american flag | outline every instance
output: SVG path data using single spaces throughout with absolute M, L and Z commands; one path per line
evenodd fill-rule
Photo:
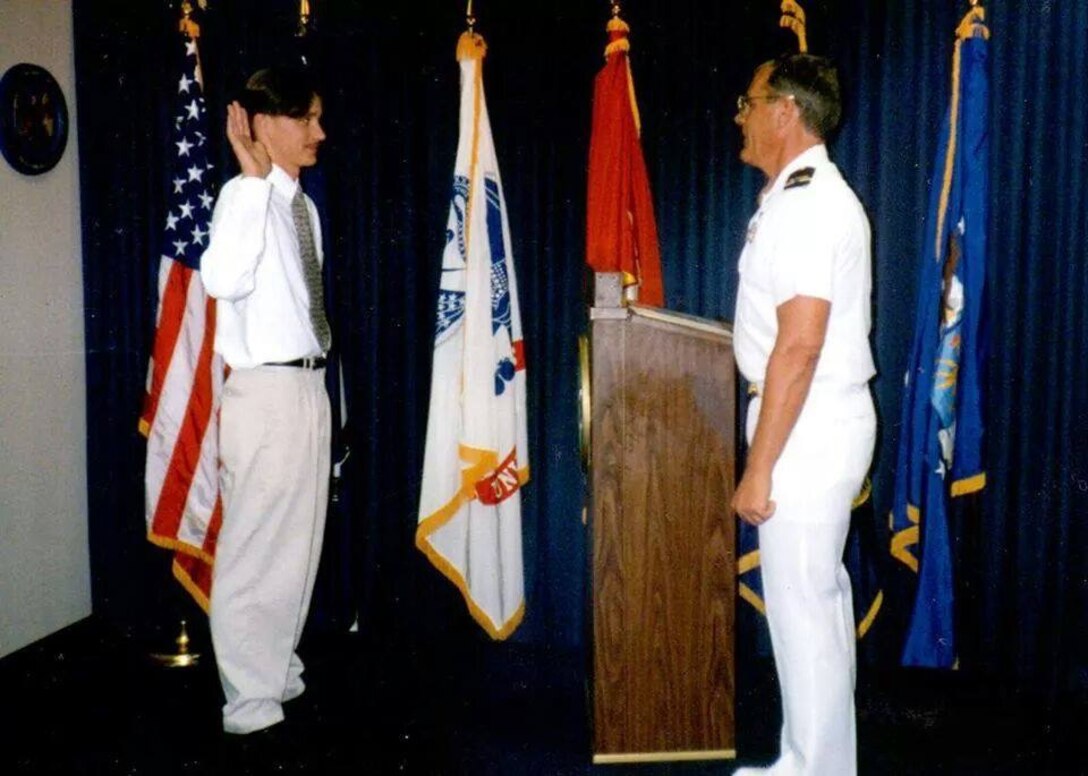
M 213 350 L 215 327 L 215 300 L 207 295 L 199 275 L 199 260 L 208 242 L 213 203 L 212 165 L 209 161 L 206 106 L 202 91 L 197 42 L 183 32 L 184 56 L 176 91 L 175 124 L 169 154 L 171 161 L 168 207 L 160 255 L 158 317 L 140 429 L 147 438 L 145 492 L 148 539 L 154 544 L 175 551 L 173 574 L 204 609 L 208 609 L 215 544 L 223 513 L 218 484 L 218 412 L 224 373 L 223 361 Z

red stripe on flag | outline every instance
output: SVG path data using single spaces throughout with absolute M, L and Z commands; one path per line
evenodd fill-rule
M 219 533 L 222 525 L 223 509 L 222 499 L 221 495 L 217 497 L 214 508 L 208 527 L 203 547 L 205 553 L 209 556 L 214 557 Z
M 142 419 L 147 429 L 152 424 L 157 410 L 168 368 L 183 326 L 188 293 L 188 286 L 194 271 L 175 260 L 165 258 L 161 261 L 170 261 L 170 267 L 167 281 L 163 289 L 158 328 L 156 332 L 152 356 L 152 372 L 151 383 L 146 394 Z
M 210 609 L 210 604 L 214 567 L 203 559 L 177 551 L 174 558 L 175 574 L 183 585 L 206 612 Z M 222 523 L 222 499 L 217 498 L 202 548 L 207 556 L 214 556 L 217 539 Z
M 211 371 L 215 326 L 215 299 L 208 297 L 205 301 L 205 319 L 204 334 L 185 414 L 163 483 L 152 523 L 152 533 L 176 537 L 187 502 L 189 490 L 199 463 L 204 435 L 209 424 L 214 397 Z

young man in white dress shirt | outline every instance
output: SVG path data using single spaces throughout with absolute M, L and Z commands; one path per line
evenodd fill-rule
M 246 734 L 269 728 L 284 719 L 282 704 L 303 693 L 302 664 L 295 652 L 305 623 L 323 540 L 330 465 L 330 406 L 324 383 L 324 359 L 331 342 L 321 291 L 321 238 L 316 208 L 299 186 L 300 169 L 314 165 L 325 134 L 321 126 L 322 102 L 305 71 L 273 68 L 259 71 L 250 78 L 240 100 L 229 105 L 226 133 L 242 173 L 225 184 L 214 209 L 209 246 L 202 257 L 201 276 L 208 293 L 217 299 L 216 349 L 231 368 L 223 392 L 220 421 L 220 481 L 224 515 L 216 551 L 210 607 L 211 632 L 224 695 L 223 728 L 227 733 Z
M 841 113 L 838 75 L 827 59 L 791 54 L 760 66 L 738 104 L 736 120 L 744 136 L 741 160 L 763 171 L 767 179 L 740 258 L 734 344 L 739 369 L 755 390 L 747 418 L 748 457 L 732 506 L 744 521 L 759 527 L 761 570 L 768 622 L 782 697 L 780 756 L 769 768 L 740 768 L 737 775 L 852 776 L 857 772 L 854 699 L 855 639 L 850 580 L 841 562 L 852 506 L 871 461 L 875 437 L 875 413 L 867 384 L 875 372 L 869 344 L 871 279 L 870 229 L 863 207 L 828 157 L 824 140 L 837 124 Z

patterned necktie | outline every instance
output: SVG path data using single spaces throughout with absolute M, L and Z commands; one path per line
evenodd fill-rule
M 331 343 L 331 332 L 324 310 L 322 277 L 321 268 L 317 260 L 316 249 L 307 206 L 300 186 L 291 202 L 292 215 L 299 242 L 299 250 L 303 272 L 310 300 L 310 315 L 313 331 L 322 350 L 327 352 Z

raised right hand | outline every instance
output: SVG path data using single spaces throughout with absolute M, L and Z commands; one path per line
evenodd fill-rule
M 271 170 L 271 161 L 269 153 L 262 143 L 254 139 L 251 129 L 247 111 L 236 100 L 227 106 L 226 135 L 241 168 L 242 175 L 265 178 Z

